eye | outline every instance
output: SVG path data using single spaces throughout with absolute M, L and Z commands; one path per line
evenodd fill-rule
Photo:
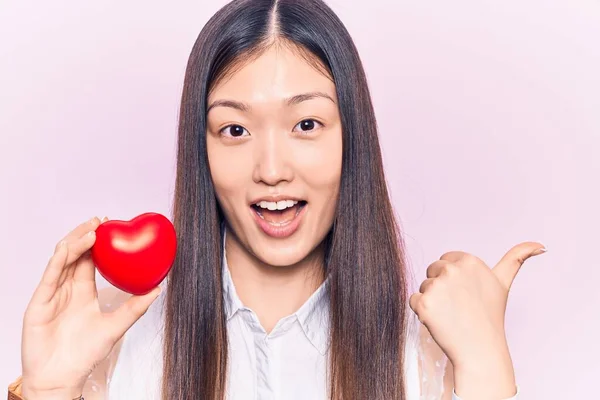
M 307 133 L 312 131 L 316 129 L 320 126 L 324 126 L 321 123 L 313 119 L 306 119 L 304 120 L 303 120 L 294 127 L 294 131 L 298 131 L 302 133 Z
M 238 138 L 242 137 L 245 133 L 249 134 L 245 128 L 239 125 L 233 124 L 234 125 L 229 125 L 221 129 L 220 132 L 221 134 L 226 136 L 230 136 L 234 138 Z

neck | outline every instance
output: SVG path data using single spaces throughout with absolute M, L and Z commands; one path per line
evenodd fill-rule
M 296 312 L 318 288 L 324 282 L 324 253 L 323 244 L 319 245 L 315 250 L 304 259 L 294 265 L 284 266 L 274 266 L 266 264 L 247 251 L 228 229 L 225 244 L 228 266 L 238 295 L 243 304 L 253 310 L 257 315 L 261 324 L 267 333 L 271 331 L 280 319 Z

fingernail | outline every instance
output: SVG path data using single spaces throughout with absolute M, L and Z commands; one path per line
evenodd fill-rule
M 537 255 L 543 254 L 543 253 L 547 252 L 547 251 L 546 247 L 543 247 L 533 252 L 532 255 L 536 256 Z
M 95 235 L 95 231 L 90 231 L 86 234 L 89 236 L 90 236 L 90 237 Z

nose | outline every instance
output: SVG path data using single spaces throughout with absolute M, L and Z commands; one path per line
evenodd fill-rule
M 289 147 L 289 139 L 285 132 L 278 130 L 272 129 L 266 131 L 255 140 L 255 164 L 253 174 L 253 180 L 257 183 L 263 183 L 269 186 L 275 186 L 283 182 L 290 182 L 293 178 L 293 169 L 291 163 L 292 153 Z

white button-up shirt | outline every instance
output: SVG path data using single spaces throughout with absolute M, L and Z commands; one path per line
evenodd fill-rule
M 280 399 L 325 399 L 327 385 L 326 366 L 327 351 L 329 346 L 328 333 L 328 281 L 326 280 L 296 312 L 279 320 L 268 335 L 254 311 L 243 305 L 237 294 L 228 268 L 224 267 L 224 286 L 225 306 L 230 350 L 228 364 L 228 399 L 236 400 L 241 399 L 273 400 Z
M 267 334 L 254 311 L 243 305 L 236 292 L 225 257 L 224 256 L 223 271 L 224 297 L 229 345 L 228 357 L 227 400 L 326 400 L 329 381 L 327 372 L 329 349 L 329 283 L 327 279 L 296 312 L 279 320 L 273 330 Z M 160 400 L 163 360 L 162 362 L 164 291 L 147 312 L 127 333 L 119 353 L 117 364 L 108 385 L 110 400 L 128 400 L 133 399 Z M 418 349 L 415 338 L 409 335 L 406 342 L 405 375 L 407 400 L 421 400 L 440 399 L 441 391 L 433 395 L 421 395 L 421 383 L 428 379 L 419 377 L 419 358 L 423 358 Z

